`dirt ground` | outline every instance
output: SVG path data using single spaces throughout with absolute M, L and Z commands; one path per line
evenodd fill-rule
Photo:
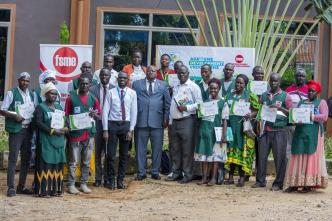
M 327 189 L 306 194 L 296 193 L 271 192 L 269 188 L 251 189 L 250 187 L 254 179 L 247 183 L 244 188 L 238 188 L 234 186 L 216 186 L 212 187 L 198 186 L 195 182 L 185 185 L 172 182 L 160 181 L 156 181 L 149 178 L 142 182 L 134 181 L 132 176 L 127 178 L 128 189 L 111 191 L 103 188 L 96 188 L 92 187 L 93 193 L 88 195 L 82 194 L 74 196 L 66 193 L 60 198 L 42 198 L 20 195 L 10 198 L 6 197 L 6 174 L 2 171 L 0 175 L 0 220 L 81 220 L 85 221 L 96 220 L 100 221 L 107 220 L 119 221 L 124 220 L 154 221 L 169 220 L 197 220 L 201 221 L 230 220 L 332 220 L 332 179 Z M 33 175 L 29 175 L 29 183 Z M 268 179 L 270 185 L 272 178 Z

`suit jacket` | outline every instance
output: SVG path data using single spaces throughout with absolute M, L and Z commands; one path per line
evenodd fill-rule
M 169 119 L 170 103 L 171 100 L 168 87 L 166 83 L 160 80 L 156 79 L 155 82 L 153 94 L 150 96 L 147 90 L 147 84 L 146 79 L 142 79 L 134 82 L 131 88 L 136 91 L 137 95 L 137 103 L 138 107 L 137 120 L 136 127 L 140 127 L 163 128 L 163 121 L 168 120 Z
M 98 99 L 100 105 L 102 105 L 101 102 L 103 101 L 100 101 L 100 88 L 102 87 L 100 83 L 95 85 L 91 87 L 90 87 L 89 91 Z M 108 91 L 113 88 L 114 88 L 114 86 L 109 84 L 109 86 Z

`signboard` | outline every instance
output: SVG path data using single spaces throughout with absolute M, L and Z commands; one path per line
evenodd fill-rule
M 56 73 L 56 78 L 58 83 L 57 88 L 61 94 L 61 105 L 63 105 L 68 95 L 69 86 L 69 82 L 73 79 L 78 77 L 81 72 L 80 68 L 82 63 L 86 61 L 92 62 L 92 45 L 67 45 L 45 44 L 40 44 L 40 69 L 42 72 L 48 69 L 54 70 Z
M 171 59 L 170 66 L 172 68 L 175 61 L 181 60 L 189 69 L 191 79 L 201 79 L 200 68 L 203 64 L 209 64 L 212 66 L 214 77 L 221 78 L 223 77 L 223 69 L 226 63 L 233 63 L 235 67 L 234 71 L 235 75 L 240 74 L 244 74 L 251 78 L 252 78 L 252 70 L 255 64 L 255 48 L 242 48 L 220 47 L 192 46 L 161 45 L 156 45 L 156 58 L 158 61 L 155 63 L 159 63 L 159 58 L 160 58 L 162 54 L 166 54 L 170 55 Z

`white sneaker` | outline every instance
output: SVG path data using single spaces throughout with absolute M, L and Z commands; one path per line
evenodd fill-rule
M 73 185 L 69 186 L 68 187 L 68 192 L 71 194 L 78 194 L 79 192 L 79 190 Z
M 84 193 L 88 194 L 92 192 L 91 191 L 87 186 L 86 184 L 81 184 L 80 186 L 80 190 Z

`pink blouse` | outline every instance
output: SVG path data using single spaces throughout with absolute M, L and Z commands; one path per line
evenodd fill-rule
M 327 121 L 328 117 L 328 106 L 325 100 L 322 99 L 320 103 L 318 109 L 319 107 L 319 114 L 314 115 L 314 121 L 318 122 L 322 122 L 322 123 Z

